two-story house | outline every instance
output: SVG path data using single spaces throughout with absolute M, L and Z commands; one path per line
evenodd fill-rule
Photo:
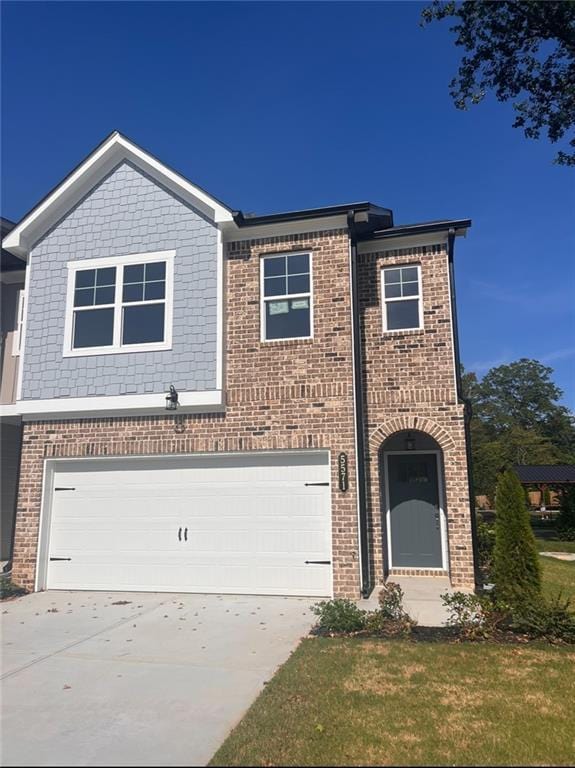
M 467 219 L 395 226 L 391 210 L 366 202 L 252 217 L 232 210 L 115 131 L 8 233 L 2 247 L 27 263 L 16 402 L 3 411 L 22 420 L 23 432 L 12 578 L 29 588 L 175 591 L 357 597 L 368 594 L 389 575 L 449 575 L 454 586 L 474 586 L 472 518 L 470 511 L 465 407 L 460 395 L 453 269 L 453 242 L 471 226 Z

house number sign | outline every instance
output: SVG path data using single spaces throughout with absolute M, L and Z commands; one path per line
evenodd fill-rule
M 348 458 L 346 453 L 340 453 L 338 457 L 338 471 L 339 487 L 340 491 L 344 492 L 348 490 L 349 484 L 348 462 Z

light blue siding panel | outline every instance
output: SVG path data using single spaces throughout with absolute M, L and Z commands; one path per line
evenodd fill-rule
M 22 399 L 161 393 L 170 382 L 180 391 L 200 391 L 216 388 L 216 350 L 217 230 L 215 225 L 128 163 L 123 163 L 108 176 L 32 249 Z M 68 261 L 133 254 L 172 249 L 176 251 L 174 269 L 173 345 L 171 350 L 163 351 L 67 358 L 62 357 Z

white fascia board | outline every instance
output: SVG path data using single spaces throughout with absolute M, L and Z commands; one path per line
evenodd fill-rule
M 233 222 L 222 224 L 222 230 L 225 242 L 240 241 L 265 238 L 327 231 L 339 229 L 347 229 L 347 220 L 345 215 L 311 219 L 304 219 L 297 221 L 272 223 L 253 226 L 239 227 Z
M 101 146 L 96 150 L 39 205 L 15 227 L 11 231 L 3 240 L 2 247 L 15 255 L 26 258 L 30 249 L 39 238 L 46 231 L 89 192 L 100 180 L 123 160 L 129 161 L 188 203 L 199 210 L 216 223 L 233 220 L 231 211 L 199 188 L 161 163 L 155 158 L 116 132 Z
M 197 412 L 221 412 L 224 408 L 223 394 L 221 389 L 197 392 L 179 392 L 179 407 L 174 411 L 165 410 L 165 399 L 166 393 L 94 397 L 48 399 L 44 400 L 20 400 L 13 404 L 0 406 L 0 417 L 20 416 L 25 420 L 50 419 L 54 420 L 74 418 L 104 418 L 110 416 L 139 415 L 174 415 Z
M 362 254 L 382 252 L 390 250 L 402 249 L 418 247 L 441 244 L 447 244 L 447 237 L 448 233 L 447 230 L 436 232 L 417 235 L 407 235 L 359 242 L 357 246 L 358 253 Z

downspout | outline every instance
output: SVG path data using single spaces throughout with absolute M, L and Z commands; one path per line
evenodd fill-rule
M 363 368 L 357 260 L 357 241 L 355 229 L 355 212 L 351 210 L 346 214 L 350 240 L 350 255 L 351 261 L 350 268 L 352 316 L 352 347 L 354 382 L 354 399 L 356 450 L 359 534 L 361 574 L 361 594 L 363 598 L 368 598 L 372 590 L 368 535 L 367 506 L 367 488 L 365 458 L 365 433 L 363 387 Z
M 473 479 L 470 422 L 472 417 L 472 405 L 470 400 L 464 396 L 462 385 L 459 340 L 456 305 L 456 295 L 454 261 L 454 252 L 455 230 L 451 227 L 448 231 L 448 263 L 451 293 L 450 298 L 453 334 L 457 399 L 464 404 L 464 423 L 468 486 L 471 524 L 474 571 L 474 578 L 476 585 L 480 583 L 478 566 L 477 529 L 475 510 L 475 500 Z

